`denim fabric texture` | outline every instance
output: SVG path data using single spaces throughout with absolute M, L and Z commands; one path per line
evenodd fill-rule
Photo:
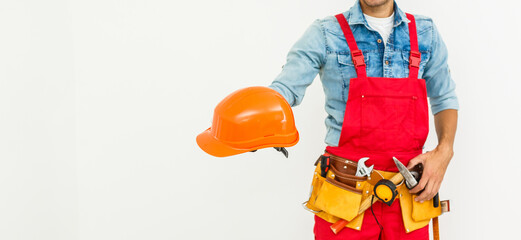
M 291 106 L 297 106 L 302 102 L 306 89 L 319 73 L 326 99 L 325 104 L 325 109 L 328 115 L 325 121 L 327 132 L 325 141 L 328 146 L 337 146 L 340 136 L 348 94 L 350 79 L 357 77 L 351 58 L 350 51 L 337 19 L 333 16 L 328 16 L 322 19 L 315 20 L 290 50 L 282 70 L 269 87 L 282 94 Z M 392 32 L 385 46 L 379 33 L 370 28 L 362 12 L 359 1 L 353 7 L 343 13 L 351 28 L 359 49 L 363 52 L 367 70 L 367 76 L 372 77 L 403 78 L 408 77 L 410 48 L 408 22 L 405 13 L 394 4 L 395 17 Z M 448 54 L 447 49 L 436 28 L 431 18 L 419 15 L 414 15 L 416 20 L 419 49 L 421 53 L 421 61 L 419 71 L 419 78 L 425 79 L 431 108 L 433 115 L 445 109 L 458 109 L 459 105 L 455 90 L 455 83 L 451 77 L 447 61 Z

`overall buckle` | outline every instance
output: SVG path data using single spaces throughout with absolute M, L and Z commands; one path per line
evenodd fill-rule
M 356 66 L 354 67 L 366 66 L 364 59 L 364 57 L 361 50 L 358 49 L 351 52 L 353 53 L 351 53 L 353 64 Z
M 411 51 L 410 54 L 409 63 L 410 61 L 410 66 L 414 67 L 419 68 L 419 67 L 421 60 L 421 53 L 418 51 Z

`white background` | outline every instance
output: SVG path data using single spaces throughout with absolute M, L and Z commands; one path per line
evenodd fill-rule
M 0 4 L 0 239 L 64 239 L 312 239 L 312 214 L 303 210 L 299 204 L 307 199 L 314 161 L 324 148 L 324 95 L 318 79 L 311 85 L 301 106 L 293 109 L 302 140 L 290 150 L 289 160 L 271 149 L 225 158 L 212 158 L 197 147 L 194 137 L 210 126 L 214 106 L 229 93 L 243 87 L 269 84 L 281 70 L 288 50 L 314 20 L 345 11 L 353 4 L 354 0 L 226 0 L 222 1 L 114 0 L 70 1 L 2 0 Z M 521 113 L 519 1 L 450 1 L 402 0 L 397 2 L 403 10 L 433 17 L 450 51 L 449 62 L 457 87 L 461 109 L 454 156 L 440 193 L 442 199 L 451 198 L 453 212 L 440 217 L 441 239 L 516 239 L 521 212 L 519 204 Z M 435 132 L 431 131 L 426 147 L 431 150 L 436 144 Z

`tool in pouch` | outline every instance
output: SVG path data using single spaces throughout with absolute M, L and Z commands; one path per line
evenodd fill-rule
M 397 187 L 394 183 L 387 179 L 380 179 L 375 185 L 373 191 L 376 197 L 389 206 L 391 205 L 398 194 Z M 359 160 L 358 163 L 358 167 L 356 175 L 359 176 L 366 176 L 370 179 L 371 174 L 374 166 L 368 167 L 365 166 L 365 161 L 370 159 L 366 157 Z
M 402 175 L 403 175 L 408 189 L 412 189 L 418 185 L 419 181 L 421 178 L 423 171 L 423 165 L 421 164 L 416 165 L 414 169 L 410 171 L 396 158 L 394 156 L 393 159 L 397 167 Z M 433 207 L 437 208 L 438 206 L 439 208 L 439 193 L 438 193 L 434 196 L 433 201 Z
M 408 189 L 412 189 L 417 186 L 422 175 L 423 171 L 423 164 L 418 164 L 410 171 L 395 157 L 392 158 L 399 171 L 403 175 L 405 182 L 405 184 Z M 379 182 L 375 185 L 374 192 L 376 197 L 389 206 L 391 205 L 398 193 L 396 185 L 389 181 L 384 179 Z M 439 207 L 439 194 L 437 193 L 433 199 L 433 207 Z
M 397 158 L 393 157 L 393 160 L 398 169 L 400 173 L 404 178 L 406 187 L 409 189 L 412 189 L 418 185 L 423 173 L 423 164 L 418 164 L 411 170 L 407 169 Z M 432 200 L 432 207 L 436 209 L 440 207 L 441 203 L 441 213 L 448 212 L 450 211 L 450 204 L 449 200 L 445 200 L 440 202 L 439 197 L 439 193 L 437 193 Z
M 373 192 L 376 197 L 384 203 L 389 206 L 391 206 L 395 199 L 398 194 L 398 187 L 404 182 L 402 181 L 398 184 L 393 183 L 391 180 L 381 178 L 377 181 L 373 180 L 371 185 L 374 185 Z M 359 166 L 365 174 L 370 178 L 374 165 L 369 168 L 365 167 L 364 163 L 368 158 L 363 158 L 364 162 L 359 161 Z M 359 173 L 357 170 L 357 174 Z
M 364 157 L 359 160 L 357 166 L 357 170 L 355 176 L 367 176 L 369 179 L 374 167 L 374 165 L 370 166 L 372 167 L 366 167 L 365 162 L 370 159 L 368 157 Z
M 375 185 L 374 190 L 374 195 L 380 200 L 384 203 L 389 206 L 391 206 L 395 199 L 398 194 L 397 185 L 392 182 L 391 181 L 386 179 L 382 179 Z
M 417 186 L 421 178 L 423 171 L 423 165 L 419 164 L 414 167 L 410 172 L 399 160 L 393 157 L 394 162 L 399 170 L 400 174 L 402 174 L 405 180 L 406 185 L 409 190 Z M 439 233 L 439 224 L 438 217 L 437 215 L 432 218 L 433 226 L 433 238 L 436 240 L 440 240 Z M 450 211 L 450 204 L 449 200 L 441 201 L 441 213 L 448 212 Z M 434 208 L 440 208 L 439 194 L 438 192 L 432 200 Z

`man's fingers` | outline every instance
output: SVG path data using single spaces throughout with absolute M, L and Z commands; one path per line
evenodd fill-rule
M 415 198 L 413 199 L 416 201 L 421 203 L 426 200 L 427 200 L 431 199 L 429 197 L 432 193 L 432 187 L 430 183 L 429 185 L 427 185 L 421 194 Z M 433 197 L 435 196 L 433 195 L 432 195 Z
M 410 160 L 407 166 L 408 169 L 412 169 L 415 166 L 420 163 L 423 163 L 423 154 L 421 154 Z
M 419 183 L 418 183 L 416 187 L 415 187 L 408 192 L 412 193 L 417 193 L 424 189 L 427 184 L 428 178 L 422 178 Z
M 421 202 L 432 199 L 437 191 L 432 181 L 425 187 L 425 189 L 420 195 L 415 198 L 415 200 Z

